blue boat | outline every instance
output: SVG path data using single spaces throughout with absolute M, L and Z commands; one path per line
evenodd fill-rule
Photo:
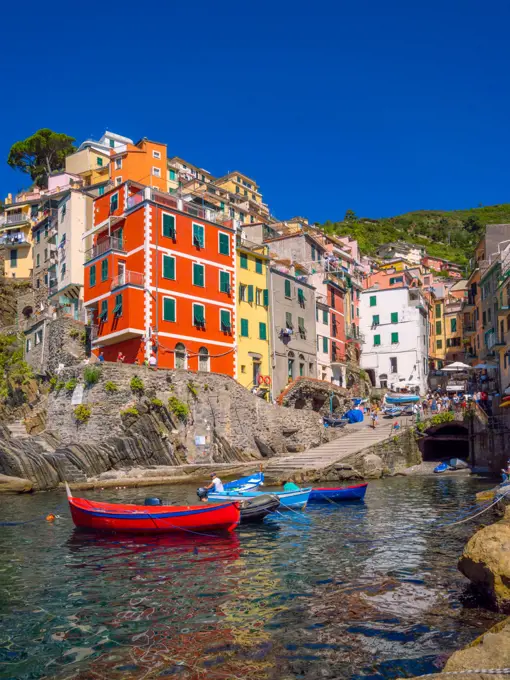
M 340 501 L 363 500 L 367 490 L 368 482 L 346 487 L 326 487 L 322 488 L 318 487 L 312 489 L 309 499 L 309 503 L 322 503 L 332 501 Z
M 264 475 L 262 471 L 260 471 L 251 475 L 239 478 L 239 479 L 223 484 L 224 489 L 229 491 L 234 490 L 243 491 L 254 490 L 264 483 Z
M 433 472 L 436 473 L 441 473 L 452 469 L 450 467 L 447 463 L 443 462 L 442 462 L 434 468 Z
M 402 404 L 419 402 L 421 398 L 417 395 L 398 393 L 392 393 L 394 394 L 387 393 L 385 396 L 385 402 L 388 404 Z
M 280 502 L 279 510 L 296 509 L 304 509 L 309 499 L 312 489 L 309 487 L 293 491 L 264 492 L 251 490 L 245 491 L 228 490 L 220 493 L 213 492 L 208 494 L 207 500 L 211 502 L 230 501 L 241 501 L 266 495 L 271 495 L 277 497 Z

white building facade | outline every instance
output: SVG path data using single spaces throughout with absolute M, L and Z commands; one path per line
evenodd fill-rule
M 374 387 L 389 388 L 401 381 L 412 382 L 418 386 L 421 394 L 426 393 L 428 368 L 428 303 L 419 289 L 406 286 L 384 290 L 374 286 L 361 294 L 360 329 L 364 339 L 361 358 L 361 366 L 368 374 Z

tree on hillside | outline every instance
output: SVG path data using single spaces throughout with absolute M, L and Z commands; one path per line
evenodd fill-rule
M 7 161 L 8 165 L 13 168 L 29 174 L 34 182 L 40 186 L 46 186 L 48 176 L 51 172 L 63 169 L 65 165 L 65 158 L 77 149 L 72 145 L 75 139 L 63 133 L 57 133 L 47 128 L 43 128 L 24 140 L 18 141 L 11 147 Z
M 357 220 L 356 215 L 354 211 L 349 209 L 348 209 L 345 214 L 344 218 L 344 222 L 353 222 Z

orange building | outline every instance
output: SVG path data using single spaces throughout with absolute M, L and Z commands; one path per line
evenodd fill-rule
M 170 191 L 167 175 L 167 148 L 166 144 L 151 141 L 144 138 L 135 144 L 126 144 L 112 148 L 110 162 L 110 177 L 116 187 L 129 180 L 166 192 Z
M 94 200 L 93 227 L 84 235 L 89 241 L 85 256 L 84 300 L 94 327 L 92 346 L 95 354 L 102 350 L 107 361 L 114 361 L 121 351 L 127 363 L 142 362 L 154 355 L 160 367 L 210 371 L 236 376 L 235 339 L 236 326 L 235 309 L 235 254 L 234 229 L 231 222 L 222 222 L 223 215 L 129 180 Z

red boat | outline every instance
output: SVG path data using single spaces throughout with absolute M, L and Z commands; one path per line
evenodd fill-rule
M 67 495 L 73 520 L 77 527 L 110 532 L 137 533 L 170 533 L 174 532 L 203 533 L 214 531 L 234 531 L 240 520 L 240 504 L 236 502 L 221 503 L 196 506 L 155 506 L 103 503 L 73 497 L 68 485 L 66 484 Z

